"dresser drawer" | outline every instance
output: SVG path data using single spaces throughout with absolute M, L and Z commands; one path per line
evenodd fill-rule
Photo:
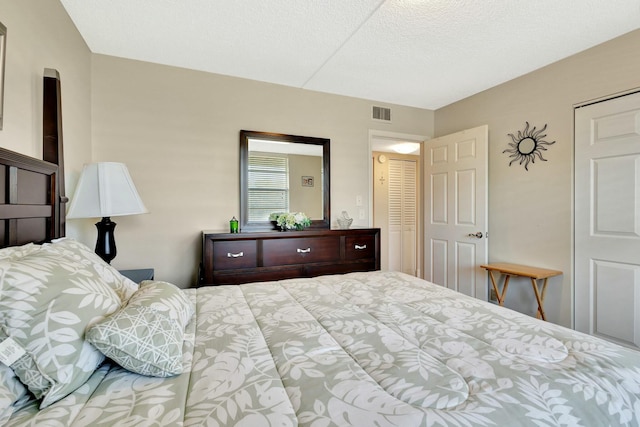
M 213 242 L 213 266 L 215 270 L 222 270 L 248 268 L 253 268 L 257 267 L 257 242 L 254 240 L 247 240 L 245 241 L 217 241 Z
M 324 236 L 322 237 L 290 238 L 271 239 L 263 241 L 263 266 L 267 267 L 272 266 L 334 261 L 340 261 L 340 236 Z
M 347 260 L 368 259 L 375 258 L 376 251 L 375 242 L 375 235 L 357 235 L 355 236 L 346 236 L 345 256 Z

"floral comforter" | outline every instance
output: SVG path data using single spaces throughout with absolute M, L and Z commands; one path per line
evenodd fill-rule
M 373 272 L 256 284 L 200 288 L 185 291 L 197 303 L 197 311 L 186 331 L 183 374 L 165 379 L 140 376 L 105 362 L 80 389 L 44 410 L 37 410 L 37 402 L 31 402 L 12 416 L 9 426 L 296 426 L 600 426 L 640 426 L 640 353 L 487 303 L 482 302 L 401 273 Z

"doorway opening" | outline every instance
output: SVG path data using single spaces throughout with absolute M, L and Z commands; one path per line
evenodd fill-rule
M 418 135 L 411 135 L 378 131 L 370 131 L 370 177 L 370 198 L 373 202 L 370 211 L 370 216 L 373 220 L 373 226 L 381 229 L 381 269 L 399 271 L 419 277 L 423 276 L 423 208 L 423 190 L 422 179 L 423 161 L 422 144 L 428 138 Z

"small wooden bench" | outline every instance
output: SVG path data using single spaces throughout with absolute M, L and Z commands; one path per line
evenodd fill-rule
M 546 320 L 543 306 L 546 290 L 548 278 L 563 274 L 562 271 L 540 268 L 516 264 L 504 263 L 493 263 L 480 266 L 488 271 L 496 297 L 500 306 L 504 306 L 504 301 L 511 276 L 518 276 L 530 278 L 538 306 L 536 317 Z M 502 292 L 499 292 L 493 272 L 497 272 L 505 275 L 505 280 Z M 539 289 L 537 280 L 543 280 L 541 289 Z

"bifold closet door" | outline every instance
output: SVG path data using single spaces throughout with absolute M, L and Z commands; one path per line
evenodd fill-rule
M 409 274 L 416 275 L 417 261 L 417 162 L 413 160 L 403 160 L 389 159 L 389 222 L 388 226 L 389 234 L 389 269 Z
M 575 110 L 575 246 L 574 298 L 575 302 L 575 329 L 634 348 L 640 348 L 640 92 L 580 107 Z

